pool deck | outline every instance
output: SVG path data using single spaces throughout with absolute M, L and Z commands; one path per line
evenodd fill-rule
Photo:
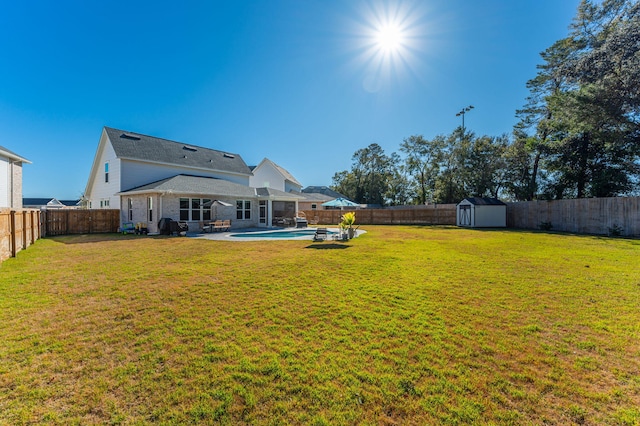
M 264 233 L 269 232 L 277 232 L 281 231 L 288 232 L 305 229 L 312 230 L 315 228 L 310 227 L 308 228 L 259 228 L 233 229 L 231 231 L 207 233 L 199 232 L 188 232 L 186 237 L 222 241 L 271 241 L 278 240 L 282 241 L 293 240 L 300 240 L 313 241 L 314 234 L 301 235 L 303 236 L 288 238 L 272 238 L 260 236 L 255 237 L 240 237 L 242 238 L 233 237 L 232 234 L 256 232 Z M 336 233 L 340 232 L 338 228 L 329 228 L 328 226 L 328 230 Z M 367 232 L 362 230 L 357 230 L 355 237 Z M 330 236 L 327 240 L 331 240 Z

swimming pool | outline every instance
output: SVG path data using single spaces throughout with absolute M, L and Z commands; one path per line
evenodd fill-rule
M 311 237 L 315 235 L 316 229 L 314 228 L 309 228 L 307 229 L 285 230 L 265 231 L 249 232 L 229 234 L 229 237 L 238 238 L 249 238 L 272 239 L 292 239 L 304 237 Z M 333 231 L 329 229 L 327 232 L 330 236 L 337 233 Z

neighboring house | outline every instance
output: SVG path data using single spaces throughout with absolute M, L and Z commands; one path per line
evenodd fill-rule
M 323 210 L 326 208 L 321 205 L 324 203 L 332 200 L 336 198 L 329 195 L 324 194 L 320 193 L 311 193 L 303 192 L 298 194 L 304 198 L 299 201 L 299 206 L 300 210 Z
M 55 198 L 23 198 L 23 208 L 29 208 L 45 210 L 54 209 L 75 209 L 80 208 L 81 200 L 58 200 Z
M 288 171 L 267 158 L 265 158 L 256 166 L 251 168 L 253 174 L 250 179 L 250 186 L 255 187 L 264 187 L 271 188 L 285 192 L 301 192 L 302 186 Z
M 349 198 L 342 194 L 338 192 L 333 190 L 326 186 L 309 186 L 301 190 L 303 193 L 316 194 L 321 194 L 326 195 L 330 197 L 330 199 L 342 198 L 349 199 Z
M 31 163 L 30 161 L 1 146 L 0 147 L 0 208 L 9 208 L 18 209 L 23 208 L 22 201 L 22 167 L 23 163 Z
M 330 209 L 332 208 L 322 206 L 323 203 L 339 198 L 348 199 L 348 197 L 325 186 L 309 186 L 301 190 L 303 191 L 301 195 L 305 198 L 300 203 L 301 210 L 319 210 Z
M 145 222 L 150 233 L 157 232 L 159 219 L 164 217 L 187 222 L 191 230 L 198 230 L 205 222 L 217 219 L 231 219 L 233 228 L 273 225 L 284 214 L 296 216 L 298 196 L 272 188 L 255 188 L 250 186 L 251 171 L 240 155 L 111 128 L 105 126 L 101 136 L 85 192 L 85 202 L 90 209 L 102 208 L 119 209 L 121 213 L 121 222 Z

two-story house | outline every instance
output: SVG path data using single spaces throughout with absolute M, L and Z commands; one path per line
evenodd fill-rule
M 6 208 L 19 209 L 23 207 L 22 202 L 22 169 L 24 163 L 32 163 L 28 160 L 1 146 L 0 147 L 0 208 Z
M 250 183 L 252 172 L 239 154 L 216 150 L 108 127 L 103 128 L 85 192 L 85 201 L 89 209 L 103 208 L 120 209 L 122 222 L 145 222 L 150 232 L 156 232 L 159 219 L 164 217 L 187 222 L 191 230 L 197 230 L 203 223 L 216 219 L 231 219 L 233 228 L 261 226 L 270 226 L 279 212 L 274 210 L 274 206 L 279 209 L 280 203 L 286 203 L 296 216 L 298 198 L 295 194 L 268 187 L 252 187 Z

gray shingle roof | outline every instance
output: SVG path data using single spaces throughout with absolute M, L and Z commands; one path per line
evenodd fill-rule
M 264 197 L 275 198 L 282 200 L 288 199 L 293 201 L 301 198 L 295 193 L 289 193 L 271 188 L 255 188 L 235 183 L 220 179 L 187 175 L 183 174 L 120 192 L 120 194 L 125 195 L 129 193 L 150 192 L 169 192 L 178 195 L 201 195 L 222 197 L 239 198 L 245 197 L 247 198 Z
M 317 193 L 327 195 L 331 197 L 331 199 L 340 198 L 349 198 L 331 189 L 326 186 L 309 186 L 301 190 L 304 193 Z
M 506 205 L 505 203 L 496 198 L 482 197 L 469 197 L 464 199 L 468 201 L 472 204 L 477 205 Z
M 121 192 L 123 194 L 138 192 L 170 192 L 175 194 L 212 195 L 223 197 L 242 197 L 253 198 L 257 195 L 254 188 L 221 179 L 184 175 L 181 174 L 165 179 Z
M 257 194 L 261 197 L 271 197 L 281 199 L 301 200 L 304 198 L 300 196 L 300 193 L 286 192 L 271 188 L 261 187 L 256 189 Z
M 250 175 L 251 171 L 240 155 L 187 144 L 137 133 L 120 130 L 104 126 L 117 156 L 122 159 L 138 160 L 157 163 L 177 165 L 177 166 Z
M 312 193 L 303 192 L 301 193 L 297 194 L 301 196 L 306 200 L 304 201 L 319 202 L 324 202 L 332 200 L 339 197 L 334 197 L 320 193 Z

